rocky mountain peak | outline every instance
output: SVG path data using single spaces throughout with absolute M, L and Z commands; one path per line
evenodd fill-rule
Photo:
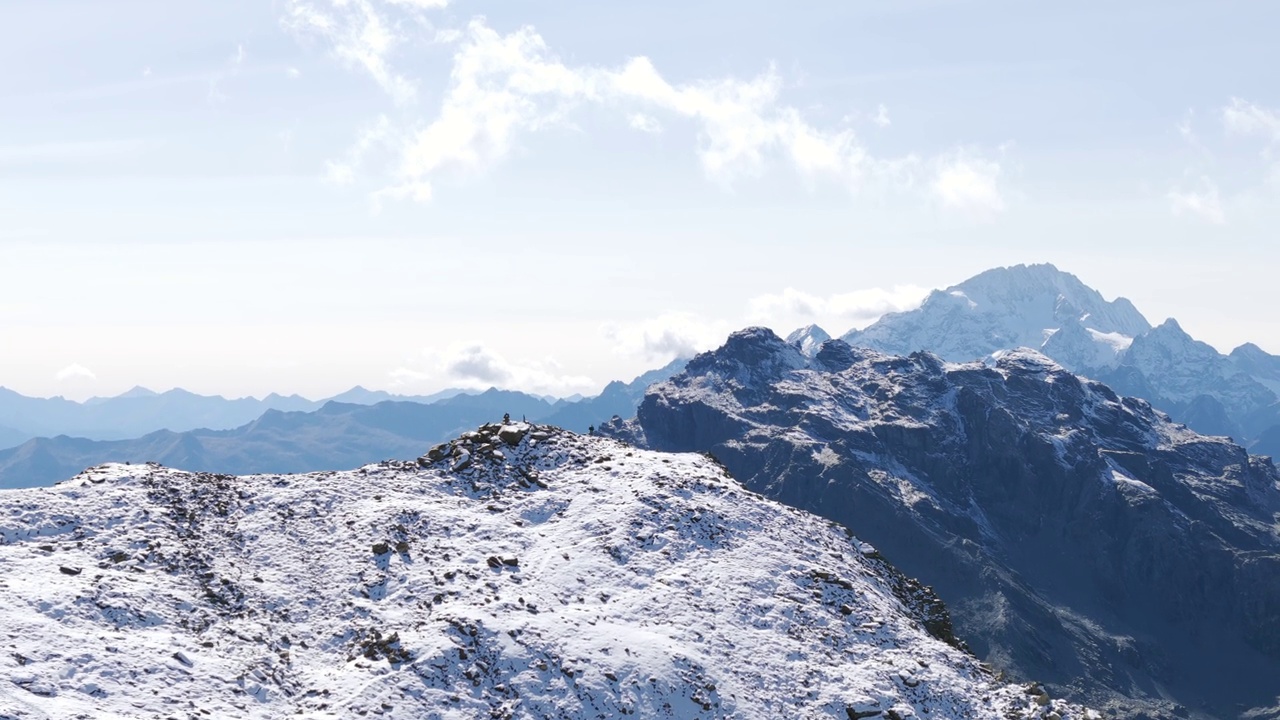
M 947 289 L 932 292 L 919 309 L 886 315 L 862 331 L 851 331 L 842 337 L 852 345 L 863 345 L 885 352 L 902 355 L 925 348 L 951 361 L 969 361 L 1018 346 L 1038 348 L 1066 324 L 1075 323 L 1100 336 L 1089 343 L 1123 343 L 1151 327 L 1139 312 L 1126 300 L 1109 301 L 1075 277 L 1048 264 L 994 268 Z
M 811 357 L 817 353 L 819 346 L 832 338 L 829 334 L 816 324 L 811 324 L 794 331 L 787 336 L 786 342 L 798 347 L 804 355 Z
M 1131 718 L 1223 717 L 1274 704 L 1280 668 L 1280 630 L 1273 621 L 1280 602 L 1280 475 L 1269 459 L 1255 457 L 1227 438 L 1200 436 L 1140 400 L 1120 396 L 1102 383 L 1077 377 L 1038 350 L 1020 347 L 999 353 L 990 363 L 945 364 L 926 352 L 898 358 L 830 340 L 806 367 L 725 381 L 711 370 L 730 362 L 727 345 L 646 394 L 631 435 L 657 449 L 710 452 L 753 490 L 851 526 L 901 568 L 928 581 L 950 603 L 958 633 L 981 654 L 1021 677 L 1047 680 L 1051 688 Z
M 768 327 L 751 327 L 731 334 L 722 348 L 714 353 L 703 353 L 690 360 L 686 370 L 693 367 L 693 372 L 700 374 L 712 369 L 727 377 L 736 377 L 740 379 L 775 377 L 781 373 L 806 366 L 808 361 L 799 348 L 782 339 Z

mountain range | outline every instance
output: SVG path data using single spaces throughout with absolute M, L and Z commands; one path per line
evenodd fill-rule
M 1098 718 L 1086 705 L 1129 720 L 1280 720 L 1280 472 L 1265 453 L 1280 445 L 1280 359 L 1249 343 L 1225 355 L 1191 337 L 1172 319 L 1153 327 L 1125 298 L 1111 300 L 1049 264 L 992 269 L 838 340 L 814 325 L 782 338 L 760 327 L 734 333 L 721 348 L 606 388 L 595 398 L 559 400 L 500 390 L 403 401 L 358 388 L 319 406 L 267 408 L 235 428 L 160 430 L 136 439 L 37 438 L 0 453 L 0 484 L 46 485 L 94 466 L 57 487 L 0 493 L 0 618 L 11 630 L 0 658 L 0 717 L 277 716 L 605 717 Z M 0 415 L 0 440 L 25 434 L 35 417 L 102 428 L 101 405 L 118 409 L 127 423 L 157 422 L 171 406 L 206 419 L 254 409 L 237 401 L 138 390 L 118 398 L 21 404 Z M 607 437 L 582 437 L 551 426 L 599 427 Z M 274 396 L 253 403 L 311 402 Z M 477 426 L 506 414 L 511 424 Z
M 761 328 L 735 333 L 720 349 L 694 357 L 682 373 L 649 389 L 634 420 L 610 423 L 604 431 L 656 451 L 709 452 L 751 490 L 849 526 L 907 573 L 934 587 L 951 608 L 957 632 L 984 658 L 1019 678 L 1043 680 L 1052 693 L 1130 718 L 1280 717 L 1280 586 L 1280 475 L 1269 458 L 1253 456 L 1227 438 L 1203 436 L 1171 420 L 1144 400 L 1120 396 L 1105 384 L 1076 376 L 1037 350 L 1001 351 L 993 361 L 955 364 L 927 352 L 896 357 L 829 339 L 810 352 Z M 1098 332 L 1133 330 L 1133 314 L 1123 305 Z M 1002 335 L 988 343 L 1021 341 L 1024 337 Z M 968 340 L 957 329 L 953 348 Z
M 138 386 L 115 397 L 94 397 L 80 403 L 62 398 L 33 398 L 0 386 L 0 447 L 10 447 L 32 438 L 65 435 L 94 440 L 124 440 L 163 430 L 181 432 L 189 430 L 226 430 L 249 423 L 268 411 L 307 412 L 318 410 L 329 401 L 367 405 L 388 401 L 431 403 L 471 391 L 452 389 L 425 396 L 399 396 L 358 386 L 326 400 L 312 401 L 297 395 L 285 396 L 273 393 L 261 399 L 249 397 L 232 399 L 197 394 L 179 388 L 160 393 Z
M 504 415 L 546 422 L 582 432 L 616 415 L 631 417 L 649 385 L 682 369 L 685 361 L 678 360 L 626 383 L 613 381 L 597 396 L 572 402 L 551 401 L 525 393 L 492 389 L 475 395 L 455 391 L 429 403 L 383 400 L 381 394 L 357 389 L 343 395 L 355 401 L 379 401 L 372 405 L 331 401 L 312 411 L 268 410 L 237 428 L 222 430 L 200 429 L 181 432 L 161 430 L 128 440 L 93 440 L 62 435 L 49 438 L 36 438 L 0 452 L 0 488 L 45 486 L 72 476 L 84 468 L 106 462 L 156 462 L 193 471 L 242 473 L 278 473 L 344 469 L 390 458 L 420 455 L 423 447 L 455 435 L 469 427 Z
M 1153 327 L 1125 297 L 1109 301 L 1075 277 L 1048 264 L 995 268 L 948 288 L 932 292 L 917 310 L 887 314 L 865 329 L 849 331 L 840 338 L 850 344 L 900 356 L 924 349 L 954 363 L 989 358 L 1023 346 L 1039 350 L 1073 372 L 1105 382 L 1121 394 L 1142 397 L 1177 420 L 1203 433 L 1235 437 L 1257 454 L 1280 454 L 1280 359 L 1247 342 L 1226 355 L 1188 335 L 1173 318 Z M 810 355 L 829 334 L 814 326 L 796 331 L 789 340 L 804 345 Z
M 420 461 L 385 463 L 348 472 L 240 477 L 182 472 L 151 465 L 100 465 L 55 488 L 0 493 L 0 646 L 0 717 L 30 720 L 84 718 L 608 718 L 944 718 L 992 720 L 1098 720 L 1099 714 L 1051 697 L 1039 685 L 1009 685 L 948 639 L 946 610 L 930 591 L 904 576 L 843 528 L 747 492 L 707 457 L 643 452 L 609 439 L 515 423 L 472 430 Z

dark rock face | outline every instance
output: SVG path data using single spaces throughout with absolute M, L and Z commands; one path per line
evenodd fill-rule
M 722 349 L 692 359 L 684 373 L 650 389 L 634 420 L 605 428 L 662 450 L 710 452 L 753 490 L 845 524 L 905 572 L 931 585 L 951 609 L 956 635 L 994 665 L 1018 677 L 1045 681 L 1051 692 L 1132 717 L 1236 717 L 1250 708 L 1275 705 L 1280 688 L 1280 479 L 1270 460 L 1251 455 L 1227 439 L 1198 436 L 1137 399 L 1119 397 L 1105 385 L 1076 377 L 1035 351 L 1013 351 L 992 366 L 944 364 L 929 353 L 894 358 L 830 340 L 810 359 L 765 329 L 736 333 Z

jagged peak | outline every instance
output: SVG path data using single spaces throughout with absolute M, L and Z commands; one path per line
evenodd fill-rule
M 719 349 L 697 356 L 712 354 L 723 357 L 732 357 L 748 360 L 781 354 L 798 353 L 797 349 L 778 336 L 774 331 L 768 328 L 755 326 L 732 332 Z
M 786 342 L 793 343 L 808 338 L 820 338 L 823 340 L 830 339 L 831 336 L 822 328 L 816 324 L 810 324 L 792 331 L 786 338 Z
M 832 339 L 832 336 L 819 326 L 815 324 L 811 324 L 793 331 L 786 338 L 786 342 L 799 348 L 805 356 L 813 357 L 818 351 L 819 347 L 825 342 Z
M 1169 333 L 1186 336 L 1188 335 L 1175 318 L 1170 317 L 1152 330 L 1164 333 Z

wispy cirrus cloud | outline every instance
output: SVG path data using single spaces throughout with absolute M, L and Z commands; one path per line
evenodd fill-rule
M 1232 98 L 1228 105 L 1224 106 L 1221 112 L 1224 128 L 1228 133 L 1249 136 L 1260 136 L 1271 145 L 1280 145 L 1280 112 L 1265 108 L 1239 98 Z
M 286 28 L 301 38 L 320 37 L 329 45 L 334 55 L 345 64 L 362 70 L 370 77 L 397 103 L 408 103 L 417 96 L 416 83 L 393 69 L 391 55 L 406 38 L 393 22 L 389 20 L 372 0 L 332 0 L 326 3 L 303 0 L 288 0 L 281 22 Z M 422 0 L 389 0 L 388 4 L 425 8 L 442 8 L 447 3 Z
M 727 77 L 672 83 L 647 57 L 634 57 L 613 66 L 570 65 L 562 60 L 532 26 L 502 34 L 477 17 L 462 28 L 432 29 L 432 36 L 416 35 L 420 41 L 454 45 L 451 70 L 437 111 L 425 118 L 404 121 L 397 159 L 386 169 L 391 181 L 376 198 L 430 200 L 440 179 L 454 173 L 480 173 L 507 158 L 526 135 L 571 126 L 574 112 L 584 106 L 603 107 L 638 132 L 660 132 L 667 117 L 683 120 L 697 128 L 694 151 L 707 178 L 726 186 L 760 176 L 773 167 L 786 167 L 810 182 L 830 182 L 857 194 L 867 188 L 933 195 L 943 209 L 991 215 L 1004 209 L 999 162 L 973 151 L 946 153 L 933 159 L 915 154 L 883 155 L 875 152 L 848 121 L 823 127 L 783 100 L 785 83 L 772 65 L 752 78 Z M 334 0 L 332 7 L 321 7 L 311 0 L 290 0 L 285 24 L 302 34 L 324 38 L 336 56 L 368 73 L 397 103 L 413 97 L 412 89 L 421 84 L 392 67 L 393 50 L 410 37 L 388 13 L 392 5 L 437 8 L 443 3 L 425 1 Z M 870 122 L 882 128 L 890 125 L 888 111 L 882 104 Z
M 1196 153 L 1179 180 L 1172 182 L 1166 195 L 1171 212 L 1176 216 L 1196 219 L 1214 224 L 1228 223 L 1228 208 L 1246 206 L 1258 198 L 1260 189 L 1263 197 L 1274 197 L 1275 190 L 1280 188 L 1280 112 L 1235 96 L 1214 113 L 1226 137 L 1241 142 L 1254 142 L 1255 161 L 1231 156 L 1230 148 L 1201 136 L 1193 126 L 1195 111 L 1190 109 L 1176 128 L 1181 140 Z M 1216 166 L 1227 161 L 1235 162 L 1236 180 L 1229 191 L 1223 192 L 1209 172 Z M 1249 164 L 1261 161 L 1260 180 L 1249 182 Z

